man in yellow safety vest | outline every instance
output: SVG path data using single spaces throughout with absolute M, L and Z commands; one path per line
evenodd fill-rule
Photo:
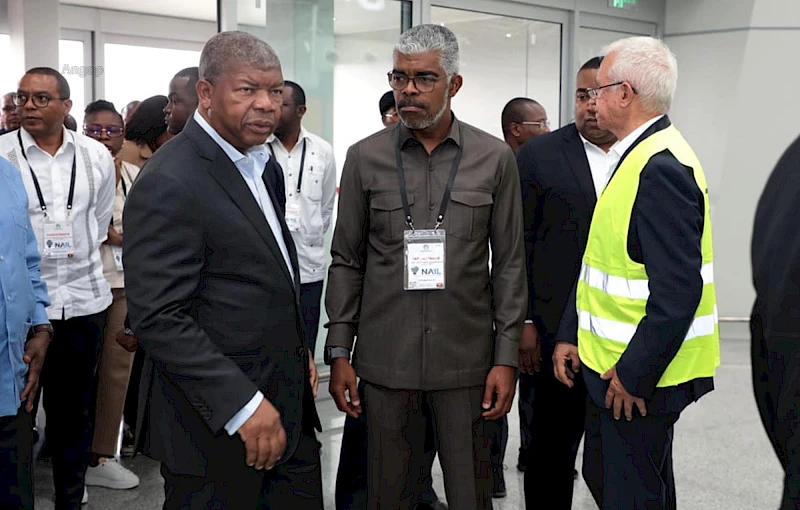
M 611 510 L 675 509 L 676 505 L 672 460 L 673 427 L 683 409 L 713 389 L 713 377 L 719 362 L 719 333 L 713 273 L 712 239 L 707 184 L 701 165 L 689 145 L 667 117 L 677 83 L 677 64 L 674 56 L 662 41 L 643 36 L 619 40 L 608 47 L 597 77 L 598 86 L 588 93 L 596 101 L 598 126 L 613 133 L 619 141 L 611 149 L 611 179 L 596 204 L 581 272 L 556 336 L 554 363 L 557 378 L 571 387 L 574 372 L 581 366 L 589 395 L 584 450 L 583 475 L 599 508 Z

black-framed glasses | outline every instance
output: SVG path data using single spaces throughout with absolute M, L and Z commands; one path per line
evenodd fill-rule
M 97 124 L 86 124 L 84 127 L 84 134 L 93 138 L 100 138 L 104 131 L 109 138 L 115 138 L 123 136 L 124 131 L 123 127 L 114 125 L 105 126 Z
M 38 93 L 31 96 L 23 93 L 16 93 L 13 97 L 14 104 L 18 107 L 23 107 L 28 103 L 29 99 L 32 100 L 33 104 L 36 108 L 46 108 L 51 100 L 65 100 L 70 99 L 60 97 L 52 98 L 48 95 L 43 93 Z
M 525 125 L 533 125 L 538 127 L 541 129 L 549 128 L 550 124 L 549 120 L 543 120 L 541 121 L 524 121 L 516 122 L 516 124 Z
M 409 76 L 403 73 L 394 72 L 387 73 L 389 83 L 391 88 L 399 91 L 405 89 L 408 85 L 409 82 L 413 82 L 415 88 L 421 93 L 427 93 L 433 90 L 437 81 L 439 81 L 440 77 L 433 75 L 427 75 Z
M 606 88 L 615 86 L 622 85 L 627 82 L 623 81 L 620 81 L 613 83 L 593 88 L 586 89 L 586 92 L 591 99 L 596 99 L 599 91 Z M 636 95 L 637 93 L 635 88 L 631 85 L 631 89 Z

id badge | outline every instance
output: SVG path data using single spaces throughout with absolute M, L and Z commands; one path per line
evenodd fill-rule
M 285 219 L 287 227 L 290 231 L 299 231 L 301 226 L 300 208 L 300 204 L 294 201 L 290 202 L 287 201 L 286 206 Z
M 404 290 L 445 290 L 446 253 L 445 246 L 446 234 L 443 229 L 437 230 L 405 230 L 404 235 L 404 252 L 405 256 L 404 275 Z
M 73 226 L 69 220 L 64 222 L 47 222 L 43 224 L 43 242 L 42 257 L 48 259 L 64 259 L 71 258 L 74 253 L 74 245 Z
M 115 266 L 117 271 L 123 271 L 122 253 L 123 253 L 121 246 L 111 245 Z

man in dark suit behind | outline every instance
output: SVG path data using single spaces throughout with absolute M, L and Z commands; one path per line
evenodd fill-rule
M 142 378 L 140 401 L 144 424 L 136 429 L 144 435 L 143 452 L 161 462 L 166 496 L 165 509 L 252 508 L 322 509 L 319 451 L 314 429 L 320 430 L 310 383 L 312 362 L 303 341 L 298 299 L 299 278 L 294 247 L 279 208 L 276 193 L 265 176 L 275 164 L 264 145 L 279 119 L 283 79 L 278 58 L 267 44 L 243 32 L 224 32 L 209 39 L 200 57 L 199 108 L 184 130 L 150 160 L 130 192 L 124 217 L 126 278 L 130 323 L 148 358 Z
M 578 275 L 596 200 L 606 183 L 609 170 L 606 154 L 616 140 L 613 134 L 597 127 L 595 103 L 589 98 L 587 90 L 596 86 L 596 75 L 602 59 L 596 57 L 585 63 L 576 77 L 575 122 L 550 134 L 537 137 L 523 145 L 518 154 L 525 220 L 525 236 L 528 270 L 529 311 L 521 342 L 520 367 L 523 372 L 539 372 L 534 384 L 536 397 L 532 400 L 531 436 L 524 481 L 527 508 L 540 508 L 546 502 L 546 508 L 555 510 L 572 508 L 573 472 L 578 445 L 584 429 L 586 389 L 581 380 L 571 389 L 556 380 L 552 365 L 555 333 L 572 287 Z M 523 349 L 541 350 L 542 367 L 538 356 L 528 357 Z
M 785 152 L 768 181 L 757 207 L 751 249 L 753 279 L 757 297 L 751 317 L 753 379 L 756 398 L 762 421 L 775 451 L 785 472 L 784 489 L 780 510 L 800 509 L 800 400 L 796 397 L 800 391 L 800 380 L 796 375 L 800 368 L 798 345 L 800 341 L 800 323 L 798 319 L 799 295 L 800 246 L 797 242 L 797 226 L 800 216 L 800 139 L 797 139 Z

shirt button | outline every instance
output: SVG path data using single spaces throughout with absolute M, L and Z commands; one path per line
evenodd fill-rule
M 435 206 L 432 202 L 430 205 L 429 203 L 429 210 L 434 210 Z
M 432 333 L 432 329 L 430 328 L 426 328 L 425 331 L 426 334 L 430 334 Z
M 4 261 L 5 259 L 4 255 L 0 255 L 0 261 Z

